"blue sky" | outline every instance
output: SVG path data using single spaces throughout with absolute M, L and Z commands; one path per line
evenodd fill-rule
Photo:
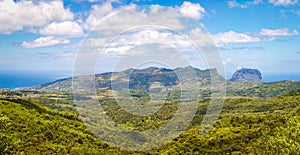
M 212 0 L 214 1 L 200 0 L 185 1 L 149 0 L 136 0 L 132 1 L 112 0 L 105 1 L 99 0 L 92 0 L 86 1 L 80 0 L 58 1 L 24 1 L 0 0 L 0 71 L 4 73 L 13 72 L 43 74 L 67 76 L 71 76 L 74 66 L 77 51 L 81 44 L 93 27 L 105 17 L 113 12 L 129 7 L 147 5 L 156 5 L 168 7 L 182 10 L 203 25 L 210 34 L 220 52 L 227 76 L 230 77 L 235 70 L 240 67 L 253 68 L 258 68 L 265 74 L 282 74 L 282 79 L 290 79 L 289 76 L 297 74 L 300 80 L 300 40 L 299 36 L 300 30 L 300 1 L 296 0 L 258 0 L 240 1 L 236 0 L 222 1 Z

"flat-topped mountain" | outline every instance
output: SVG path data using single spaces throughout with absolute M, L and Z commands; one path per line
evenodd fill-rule
M 260 71 L 256 69 L 242 68 L 240 69 L 235 72 L 230 80 L 230 81 L 237 82 L 263 82 L 262 80 L 262 76 Z
M 216 69 L 208 69 L 202 70 L 188 66 L 183 68 L 169 69 L 165 68 L 151 67 L 143 69 L 129 69 L 119 72 L 110 72 L 93 75 L 89 75 L 91 78 L 83 78 L 86 79 L 95 80 L 94 84 L 90 82 L 82 83 L 80 84 L 87 84 L 85 87 L 100 89 L 112 89 L 112 84 L 115 86 L 124 86 L 128 84 L 130 89 L 140 89 L 149 90 L 150 85 L 156 82 L 160 82 L 163 86 L 170 87 L 178 85 L 180 83 L 179 74 L 187 81 L 192 81 L 195 75 L 198 85 L 206 85 L 211 83 L 211 77 L 218 79 L 226 80 L 218 74 Z M 31 87 L 26 88 L 22 90 L 41 91 L 45 91 L 54 90 L 65 91 L 72 90 L 72 78 L 68 78 L 64 79 L 61 79 L 53 82 Z M 191 85 L 195 85 L 195 83 L 191 83 Z M 79 77 L 74 78 L 80 78 L 86 75 Z

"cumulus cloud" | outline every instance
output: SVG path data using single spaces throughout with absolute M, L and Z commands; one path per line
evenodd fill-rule
M 276 6 L 286 6 L 293 5 L 299 2 L 297 1 L 299 0 L 269 0 L 269 3 L 271 3 Z
M 207 42 L 207 34 L 204 29 L 201 29 L 201 24 L 191 19 L 201 19 L 205 15 L 205 11 L 200 4 L 195 4 L 188 2 L 184 2 L 181 6 L 169 7 L 165 7 L 158 5 L 152 5 L 148 7 L 137 7 L 136 5 L 132 5 L 118 8 L 112 7 L 111 3 L 105 3 L 101 5 L 94 5 L 87 18 L 84 28 L 91 30 L 90 36 L 84 41 L 80 50 L 79 56 L 86 58 L 81 61 L 87 66 L 82 66 L 82 71 L 90 67 L 87 62 L 90 62 L 95 59 L 101 53 L 101 62 L 105 61 L 113 64 L 116 58 L 126 58 L 126 67 L 130 63 L 145 59 L 150 60 L 158 60 L 163 62 L 167 60 L 173 61 L 180 64 L 178 61 L 179 56 L 173 59 L 169 57 L 174 55 L 178 51 L 182 51 L 184 56 L 191 59 L 196 62 L 198 60 L 202 58 L 198 48 L 196 49 L 194 45 L 198 45 L 201 50 L 209 59 L 213 59 L 210 65 L 213 67 L 217 68 L 219 61 L 217 60 L 215 55 L 217 48 L 208 49 L 214 44 L 211 40 L 210 44 L 205 44 Z M 126 10 L 119 13 L 115 13 L 122 9 L 122 10 Z M 193 42 L 188 42 L 191 37 Z M 203 44 L 206 46 L 201 46 Z
M 251 3 L 254 4 L 259 4 L 263 3 L 263 0 L 255 0 Z
M 96 12 L 102 12 L 101 7 L 93 7 L 98 10 L 93 10 L 91 15 L 88 17 L 87 24 L 85 24 L 85 28 L 92 28 L 93 31 L 101 31 L 102 35 L 108 36 L 117 31 L 119 32 L 143 25 L 149 25 L 169 27 L 176 30 L 184 28 L 181 23 L 178 17 L 182 16 L 178 10 L 178 9 L 171 7 L 164 7 L 157 5 L 150 6 L 150 8 L 146 8 L 150 11 L 148 12 L 143 11 L 142 8 L 137 8 L 134 4 L 122 9 L 126 10 L 121 13 L 117 13 L 112 15 L 107 18 L 99 16 Z M 116 12 L 114 8 L 112 12 Z M 110 12 L 112 11 L 107 11 Z
M 120 3 L 120 0 L 89 0 L 87 1 L 91 3 L 100 2 L 107 2 L 116 3 Z
M 28 1 L 21 1 L 15 2 L 12 0 L 4 0 L 0 2 L 0 33 L 9 34 L 15 31 L 22 30 L 26 27 L 40 27 L 45 25 L 52 21 L 58 22 L 68 20 L 72 20 L 74 16 L 72 12 L 68 9 L 65 9 L 62 1 L 34 1 L 36 2 Z
M 87 1 L 93 3 L 94 2 L 98 2 L 100 0 L 89 0 Z
M 259 34 L 265 36 L 291 36 L 298 35 L 298 31 L 296 30 L 290 31 L 290 30 L 286 28 L 277 29 L 271 30 L 273 29 L 267 29 L 263 28 L 260 32 Z
M 196 19 L 197 20 L 203 18 L 203 17 L 205 13 L 205 9 L 199 4 L 194 4 L 190 2 L 186 2 L 185 0 L 180 8 L 180 12 L 191 17 L 192 18 Z
M 236 0 L 231 1 L 227 2 L 228 6 L 230 7 L 228 8 L 248 8 L 249 6 L 263 3 L 263 0 L 259 0 L 249 1 L 243 4 L 238 3 Z
M 87 39 L 83 45 L 87 47 L 98 47 L 102 48 L 107 47 L 105 49 L 105 50 L 108 54 L 115 55 L 119 55 L 128 54 L 128 50 L 129 50 L 138 46 L 141 46 L 147 44 L 153 44 L 157 43 L 167 45 L 165 46 L 161 46 L 161 48 L 169 48 L 171 47 L 176 49 L 179 50 L 185 51 L 194 50 L 191 43 L 183 36 L 178 35 L 171 32 L 163 32 L 156 30 L 143 30 L 139 31 L 133 32 L 129 34 L 125 34 L 117 38 L 110 43 L 110 41 L 104 38 L 91 38 Z M 105 47 L 108 44 L 108 42 L 109 46 Z M 135 53 L 131 53 L 131 55 L 133 54 Z
M 228 4 L 229 8 L 236 8 L 234 7 L 241 8 L 247 8 L 247 6 L 243 4 L 240 4 L 236 1 L 230 1 L 226 4 Z
M 85 25 L 84 23 L 84 28 L 86 29 L 90 29 L 95 26 L 101 21 L 103 20 L 103 18 L 113 13 L 113 12 L 117 12 L 115 11 L 111 3 L 109 2 L 107 2 L 101 5 L 93 5 L 88 17 L 87 17 Z
M 113 2 L 119 2 L 116 0 L 109 0 L 111 1 L 106 1 L 106 2 L 100 5 L 92 5 L 92 8 L 88 15 L 84 25 L 83 25 L 85 29 L 91 29 L 93 28 L 102 21 L 109 17 L 110 16 L 116 14 L 118 11 L 123 10 L 133 9 L 136 8 L 136 5 L 132 4 L 123 6 L 116 8 L 115 9 L 112 5 Z M 121 18 L 122 20 L 122 17 Z
M 100 5 L 93 5 L 84 25 L 84 29 L 103 30 L 108 30 L 112 31 L 111 28 L 118 29 L 124 29 L 137 26 L 142 24 L 147 25 L 152 25 L 154 24 L 159 25 L 159 23 L 166 23 L 162 26 L 169 26 L 176 29 L 183 29 L 182 25 L 178 18 L 183 14 L 195 19 L 202 19 L 205 14 L 205 10 L 200 4 L 196 4 L 188 2 L 183 2 L 182 6 L 172 7 L 163 7 L 159 5 L 151 5 L 148 12 L 143 11 L 134 4 L 118 7 L 116 8 L 112 6 L 112 2 L 107 2 Z M 97 27 L 96 25 L 100 23 L 105 20 L 109 20 L 108 24 Z M 117 14 L 121 10 L 126 10 L 126 12 L 122 12 L 122 14 Z
M 229 32 L 219 33 L 213 36 L 214 40 L 218 46 L 221 46 L 226 45 L 230 43 L 238 43 L 255 42 L 259 42 L 260 40 L 260 38 L 251 36 L 247 34 L 239 33 L 232 31 L 227 31 Z
M 298 31 L 296 30 L 290 31 L 290 30 L 286 28 L 276 29 L 272 30 L 274 29 L 267 29 L 263 28 L 259 33 L 259 35 L 261 35 L 265 40 L 270 41 L 276 40 L 278 37 L 282 37 L 293 36 L 298 35 Z
M 181 6 L 169 7 L 165 7 L 158 5 L 153 5 L 144 8 L 140 8 L 135 5 L 126 6 L 126 8 L 116 8 L 112 7 L 111 3 L 105 3 L 101 5 L 94 5 L 91 10 L 84 25 L 84 29 L 90 29 L 97 34 L 94 38 L 87 38 L 82 45 L 82 52 L 86 55 L 92 55 L 101 51 L 105 50 L 107 56 L 113 57 L 126 56 L 135 56 L 142 55 L 148 52 L 151 46 L 161 49 L 163 49 L 174 52 L 174 48 L 184 52 L 191 57 L 195 58 L 194 54 L 196 50 L 192 43 L 186 38 L 193 39 L 194 43 L 200 46 L 204 43 L 207 47 L 214 44 L 210 38 L 210 44 L 206 44 L 208 40 L 206 36 L 209 35 L 203 29 L 197 28 L 202 24 L 196 23 L 185 27 L 186 22 L 185 18 L 202 19 L 205 14 L 205 10 L 201 5 L 188 2 L 184 2 Z M 120 13 L 114 13 L 122 9 L 127 11 Z M 175 30 L 174 32 L 166 30 L 165 28 Z M 182 35 L 177 34 L 178 32 Z M 188 21 L 192 22 L 193 20 Z
M 298 35 L 298 31 L 296 30 L 290 30 L 286 28 L 274 29 L 267 29 L 263 28 L 260 32 L 256 33 L 239 33 L 232 31 L 225 32 L 216 34 L 217 35 L 213 35 L 213 38 L 217 45 L 220 46 L 226 46 L 230 44 L 231 43 L 245 43 L 250 42 L 269 41 L 273 41 L 279 37 L 294 36 Z M 248 47 L 244 49 L 242 50 L 253 50 L 253 48 L 249 48 Z M 261 48 L 254 48 L 256 50 L 261 50 Z
M 227 59 L 223 60 L 223 65 L 225 65 L 231 62 L 233 60 L 230 58 L 225 58 Z
M 56 23 L 58 22 L 53 22 L 48 25 L 44 27 L 39 30 L 40 34 L 44 35 L 57 36 L 75 37 L 83 35 L 83 30 L 81 26 L 76 22 L 72 21 L 62 21 L 64 22 Z
M 51 46 L 58 45 L 69 44 L 70 42 L 69 40 L 60 38 L 56 38 L 53 36 L 50 36 L 46 37 L 41 37 L 31 42 L 26 42 L 26 41 L 21 44 L 21 46 L 28 48 L 35 48 L 40 47 Z
M 58 59 L 62 59 L 66 60 L 67 59 L 74 60 L 74 59 L 76 56 L 76 52 L 74 51 L 58 51 L 54 52 L 39 52 L 38 54 L 39 58 L 48 59 L 53 59 L 57 60 Z

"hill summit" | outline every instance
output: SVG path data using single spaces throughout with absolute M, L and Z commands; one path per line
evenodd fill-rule
M 218 80 L 224 80 L 224 77 L 218 74 L 217 68 L 200 70 L 199 68 L 194 68 L 190 66 L 185 66 L 187 67 L 171 69 L 165 68 L 152 67 L 141 69 L 135 69 L 131 68 L 123 71 L 117 72 L 111 72 L 101 73 L 94 75 L 85 75 L 73 77 L 77 82 L 81 80 L 86 80 L 85 82 L 81 81 L 77 87 L 96 89 L 105 89 L 109 90 L 113 88 L 123 88 L 129 86 L 130 89 L 138 89 L 149 90 L 151 84 L 157 82 L 161 83 L 164 87 L 175 87 L 180 84 L 180 80 L 178 75 L 183 75 L 180 77 L 191 84 L 189 85 L 197 85 L 191 82 L 195 78 L 199 86 L 209 86 L 211 83 L 211 79 L 212 77 Z M 28 91 L 49 91 L 53 90 L 66 91 L 72 91 L 72 87 L 74 87 L 74 80 L 72 84 L 72 77 L 69 78 L 61 79 L 53 82 L 26 88 L 22 89 Z
M 262 80 L 262 76 L 260 71 L 256 69 L 242 68 L 240 69 L 239 69 L 233 74 L 231 79 L 230 80 L 230 81 L 237 82 L 263 82 Z

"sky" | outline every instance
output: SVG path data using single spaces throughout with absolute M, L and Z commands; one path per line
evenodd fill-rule
M 116 59 L 128 54 L 123 51 L 131 51 L 131 58 L 122 63 L 142 58 L 133 56 L 145 47 L 138 40 L 142 40 L 146 37 L 162 42 L 166 40 L 180 49 L 190 45 L 174 32 L 179 32 L 188 38 L 192 39 L 199 45 L 197 41 L 203 33 L 201 28 L 207 32 L 220 53 L 220 62 L 225 68 L 226 78 L 230 77 L 237 68 L 257 68 L 267 77 L 271 75 L 281 75 L 282 80 L 294 78 L 300 81 L 300 40 L 299 36 L 300 30 L 300 0 L 251 0 L 247 1 L 231 0 L 226 1 L 212 0 L 192 0 L 188 1 L 176 0 L 109 0 L 105 1 L 101 0 L 75 0 L 61 1 L 49 0 L 41 1 L 35 0 L 31 1 L 21 0 L 0 0 L 0 70 L 1 74 L 10 73 L 30 73 L 61 76 L 71 76 L 79 56 L 84 59 L 85 53 L 83 47 L 92 46 L 91 39 L 99 39 L 102 48 L 108 43 L 107 38 L 112 37 L 125 29 L 143 24 L 148 25 L 152 22 L 177 31 L 172 31 L 153 29 L 133 30 L 114 40 L 114 44 L 108 49 L 108 53 L 114 53 Z M 174 55 L 168 48 L 160 47 L 166 50 L 165 55 L 156 55 L 160 57 L 177 56 L 175 51 Z M 149 12 L 142 14 L 136 9 L 142 6 L 148 8 Z M 128 14 L 114 16 L 116 12 L 129 9 Z M 112 59 L 102 61 L 100 65 L 109 66 Z M 192 23 L 184 23 L 184 17 L 193 19 Z M 146 49 L 153 49 L 153 44 Z M 171 59 L 169 63 L 177 63 L 172 61 L 176 59 Z M 198 30 L 194 25 L 202 27 Z M 128 21 L 133 21 L 129 25 Z

